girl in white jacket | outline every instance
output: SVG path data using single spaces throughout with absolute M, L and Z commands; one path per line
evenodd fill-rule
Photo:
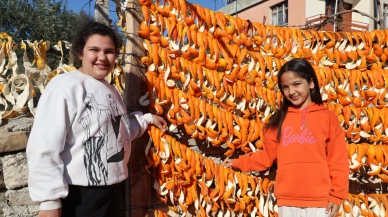
M 34 123 L 27 147 L 27 153 L 29 172 L 29 189 L 32 200 L 40 203 L 39 217 L 54 217 L 65 216 L 78 217 L 85 216 L 112 217 L 119 216 L 120 204 L 119 200 L 123 182 L 127 177 L 127 165 L 130 155 L 131 141 L 143 134 L 149 124 L 153 124 L 163 130 L 166 126 L 165 120 L 158 116 L 136 112 L 127 115 L 125 105 L 118 91 L 105 81 L 105 77 L 112 71 L 121 43 L 115 32 L 106 25 L 95 22 L 90 22 L 79 32 L 73 43 L 73 48 L 81 64 L 78 70 L 56 76 L 49 83 L 39 101 Z

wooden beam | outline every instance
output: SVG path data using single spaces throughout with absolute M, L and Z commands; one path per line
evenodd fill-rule
M 103 23 L 107 25 L 109 25 L 109 0 L 96 0 L 95 9 L 95 14 L 94 12 L 95 20 L 98 22 Z
M 337 23 L 336 29 L 335 30 L 336 32 L 340 32 L 343 31 L 343 22 L 340 22 L 336 21 Z M 338 4 L 338 10 L 339 8 L 338 12 L 340 12 L 344 10 L 343 0 L 339 0 L 338 2 L 339 6 Z
M 136 35 L 143 17 L 136 8 L 139 6 L 139 0 L 133 0 L 126 4 L 126 10 L 125 14 L 126 18 L 126 32 L 125 65 L 125 70 L 126 74 L 125 78 L 124 101 L 127 107 L 127 112 L 142 111 L 143 113 L 148 112 L 145 107 L 141 106 L 138 100 L 147 90 L 146 80 L 144 75 L 145 69 L 141 67 L 140 59 L 144 54 L 143 41 Z M 147 144 L 149 140 L 149 136 L 146 132 L 142 137 L 133 141 L 131 145 L 131 155 L 128 167 L 129 169 L 128 173 L 129 175 L 126 186 L 127 186 L 127 192 L 126 216 L 137 217 L 151 216 L 153 213 L 145 208 L 151 204 L 151 176 L 145 169 L 145 165 L 147 164 L 144 152 Z

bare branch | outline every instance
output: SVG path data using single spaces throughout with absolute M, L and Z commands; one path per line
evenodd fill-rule
M 309 29 L 318 28 L 317 31 L 321 28 L 327 24 L 331 22 L 335 22 L 336 20 L 332 17 L 328 18 L 330 17 L 328 17 L 320 23 L 311 25 L 311 24 L 302 25 L 301 28 L 302 29 Z
M 378 23 L 379 23 L 384 19 L 382 18 L 378 19 L 366 13 L 360 11 L 356 9 L 353 9 L 349 10 L 345 10 L 328 16 L 325 18 L 331 18 L 335 17 L 339 15 L 353 12 L 358 13 L 371 19 Z
M 305 24 L 307 25 L 301 26 L 302 28 L 300 29 L 307 29 L 318 28 L 318 30 L 322 27 L 329 23 L 339 22 L 337 17 L 340 15 L 353 12 L 358 13 L 371 19 L 380 25 L 384 22 L 384 17 L 383 17 L 379 19 L 369 15 L 356 9 L 352 9 L 350 10 L 346 10 L 327 16 L 325 16 L 325 20 L 323 20 L 323 22 L 317 24 L 311 25 Z

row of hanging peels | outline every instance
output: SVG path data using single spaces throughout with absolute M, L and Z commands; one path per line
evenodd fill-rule
M 235 171 L 218 164 L 212 159 L 192 150 L 185 144 L 180 143 L 176 138 L 162 132 L 157 128 L 152 126 L 148 131 L 155 145 L 150 144 L 145 148 L 145 153 L 147 161 L 147 170 L 151 167 L 155 180 L 153 186 L 162 202 L 168 204 L 168 211 L 155 210 L 155 216 L 247 216 L 278 216 L 278 208 L 276 204 L 276 198 L 273 193 L 274 181 L 270 179 L 258 177 Z M 348 194 L 348 198 L 344 201 L 337 216 L 386 216 L 388 213 L 388 203 L 387 194 L 362 194 Z M 362 150 L 368 149 L 368 144 L 350 144 L 350 149 Z M 369 166 L 369 161 L 379 160 L 379 157 L 370 159 L 369 154 L 367 160 Z M 375 149 L 383 149 L 384 146 L 380 145 Z M 378 174 L 370 172 L 368 175 L 372 176 Z M 352 167 L 352 171 L 360 168 Z
M 138 33 L 144 40 L 144 46 L 149 54 L 141 59 L 148 67 L 147 75 L 149 84 L 148 98 L 154 98 L 155 103 L 150 104 L 158 113 L 162 113 L 161 106 L 169 110 L 174 106 L 175 114 L 178 110 L 177 103 L 171 104 L 175 92 L 170 89 L 179 89 L 185 97 L 186 102 L 191 95 L 205 100 L 206 104 L 211 104 L 230 112 L 237 113 L 242 113 L 241 117 L 246 119 L 256 115 L 262 120 L 266 120 L 277 108 L 281 100 L 281 95 L 276 86 L 277 82 L 276 74 L 284 62 L 292 58 L 298 47 L 315 46 L 309 54 L 302 57 L 311 60 L 317 73 L 323 99 L 329 109 L 337 112 L 340 120 L 346 129 L 352 128 L 353 136 L 348 138 L 357 143 L 363 137 L 371 143 L 378 142 L 386 143 L 388 139 L 385 130 L 385 110 L 387 98 L 385 84 L 388 80 L 387 72 L 383 68 L 385 64 L 385 53 L 375 54 L 377 45 L 383 50 L 387 50 L 385 31 L 376 30 L 370 33 L 359 32 L 359 34 L 318 32 L 268 26 L 264 26 L 258 23 L 245 21 L 205 9 L 212 17 L 227 20 L 226 28 L 236 28 L 235 31 L 225 31 L 225 36 L 221 36 L 215 33 L 223 30 L 222 25 L 214 25 L 206 29 L 207 24 L 200 19 L 201 15 L 195 15 L 201 7 L 197 5 L 186 4 L 191 10 L 179 14 L 177 9 L 172 6 L 151 4 L 150 8 L 142 6 L 143 13 L 147 13 Z M 345 65 L 353 61 L 351 53 L 356 52 L 375 57 L 370 59 L 360 55 L 356 58 L 356 68 L 350 69 Z M 328 52 L 336 49 L 347 58 L 334 57 L 332 64 L 327 64 L 329 56 Z M 256 37 L 266 38 L 264 42 L 247 45 L 240 40 L 248 41 Z M 337 104 L 350 107 L 357 112 L 347 113 L 333 106 Z M 188 12 L 197 22 L 190 25 L 184 22 Z M 285 50 L 279 58 L 275 57 L 276 49 Z M 296 32 L 292 37 L 282 37 L 283 33 Z M 176 25 L 172 27 L 166 24 L 174 19 Z M 309 34 L 323 36 L 317 38 L 305 36 Z M 286 49 L 286 44 L 292 44 L 291 49 Z M 240 23 L 244 26 L 239 28 L 234 27 Z M 260 28 L 270 29 L 263 33 Z M 169 10 L 169 13 L 162 13 L 161 10 Z M 336 39 L 333 35 L 342 36 Z M 328 45 L 334 40 L 334 45 Z M 272 49 L 266 50 L 267 45 Z M 370 107 L 375 107 L 375 109 L 366 109 Z M 172 32 L 177 32 L 175 37 Z M 195 122 L 199 125 L 206 124 Z M 239 49 L 233 49 L 236 45 Z M 151 91 L 157 91 L 157 95 Z M 357 40 L 352 37 L 357 36 Z
M 63 53 L 61 49 L 62 57 L 58 68 L 52 71 L 46 62 L 46 52 L 50 46 L 50 41 L 34 41 L 33 43 L 26 39 L 29 48 L 32 49 L 34 59 L 32 63 L 29 60 L 27 53 L 27 46 L 23 40 L 20 44 L 20 48 L 24 50 L 23 57 L 23 63 L 24 73 L 21 73 L 21 68 L 18 64 L 18 58 L 16 54 L 18 47 L 17 43 L 6 33 L 2 32 L 0 35 L 0 115 L 0 125 L 3 120 L 7 120 L 20 114 L 27 113 L 35 114 L 36 106 L 34 103 L 34 98 L 36 98 L 38 94 L 43 93 L 45 86 L 52 77 L 60 73 L 71 70 L 74 67 L 63 64 Z M 56 48 L 62 47 L 60 42 L 57 43 Z
M 375 30 L 371 32 L 339 32 L 304 30 L 266 25 L 217 12 L 180 0 L 153 1 L 139 0 L 144 19 L 138 32 L 147 53 L 141 60 L 147 67 L 148 92 L 138 100 L 144 106 L 149 106 L 154 112 L 167 118 L 169 122 L 169 132 L 182 128 L 186 135 L 216 148 L 227 147 L 226 156 L 260 150 L 263 146 L 263 128 L 270 117 L 280 106 L 282 97 L 277 86 L 277 74 L 283 64 L 294 58 L 304 58 L 311 62 L 318 77 L 322 98 L 326 107 L 337 115 L 347 139 L 351 174 L 358 173 L 362 167 L 367 169 L 367 176 L 380 183 L 388 182 L 388 129 L 387 91 L 388 75 L 386 68 L 388 52 L 388 30 Z M 151 168 L 155 178 L 154 188 L 162 201 L 169 205 L 169 211 L 155 210 L 155 216 L 277 216 L 276 198 L 273 193 L 273 179 L 254 176 L 234 171 L 216 163 L 211 157 L 192 150 L 173 136 L 152 128 L 148 131 L 155 145 L 146 149 L 147 169 Z M 342 204 L 339 216 L 386 216 L 388 209 L 387 195 L 377 188 L 375 194 L 350 194 Z M 125 20 L 121 18 L 120 25 L 124 25 Z
M 60 53 L 60 60 L 57 67 L 52 70 L 47 64 L 47 51 L 50 47 L 50 42 L 41 40 L 32 42 L 25 40 L 20 42 L 20 47 L 23 51 L 23 66 L 18 66 L 18 56 L 15 54 L 18 47 L 17 43 L 6 33 L 0 31 L 0 125 L 3 120 L 7 120 L 20 114 L 29 113 L 35 115 L 36 103 L 39 97 L 44 91 L 45 87 L 52 78 L 57 75 L 65 72 L 69 72 L 76 69 L 74 66 L 74 58 L 71 51 L 71 43 L 64 41 L 60 41 L 52 47 Z M 124 70 L 121 68 L 122 62 L 121 54 L 117 60 L 117 64 L 115 68 L 107 78 L 108 82 L 112 84 L 122 93 L 124 88 L 123 80 Z M 31 62 L 28 57 L 28 49 L 32 50 L 33 61 Z M 64 49 L 68 50 L 69 54 L 67 57 L 68 63 L 64 63 L 65 57 Z

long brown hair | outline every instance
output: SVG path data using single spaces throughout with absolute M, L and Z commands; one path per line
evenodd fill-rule
M 303 59 L 294 59 L 289 61 L 283 65 L 278 74 L 278 81 L 280 82 L 282 76 L 285 72 L 292 71 L 297 76 L 304 79 L 308 82 L 314 82 L 314 88 L 310 90 L 310 95 L 312 102 L 313 102 L 319 105 L 323 104 L 322 98 L 321 98 L 319 85 L 317 77 L 313 68 L 309 62 Z M 282 125 L 286 117 L 287 113 L 289 107 L 294 105 L 290 101 L 283 97 L 283 102 L 279 110 L 275 112 L 273 116 L 270 119 L 268 123 L 265 127 L 265 131 L 270 130 L 277 130 L 277 142 L 279 142 L 281 137 Z M 281 84 L 277 84 L 283 96 L 284 95 Z

